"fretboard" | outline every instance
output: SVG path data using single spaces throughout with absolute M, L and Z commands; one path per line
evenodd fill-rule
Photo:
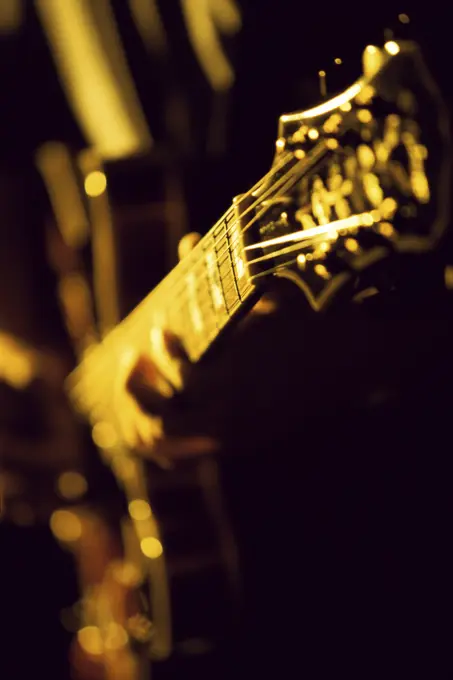
M 239 230 L 233 210 L 225 215 L 201 241 L 187 258 L 177 266 L 158 288 L 153 302 L 157 315 L 156 321 L 158 325 L 169 328 L 181 338 L 190 357 L 194 361 L 198 360 L 207 349 L 249 296 L 253 289 L 248 277 Z
M 91 350 L 70 378 L 71 395 L 82 412 L 92 416 L 95 410 L 106 412 L 109 408 L 108 399 L 115 389 L 114 383 L 120 366 L 128 357 L 150 352 L 150 334 L 153 328 L 158 327 L 173 331 L 181 340 L 191 360 L 197 362 L 252 294 L 254 287 L 249 279 L 239 225 L 234 209 L 232 207 L 197 245 L 143 301 L 126 319 L 107 335 L 101 343 Z

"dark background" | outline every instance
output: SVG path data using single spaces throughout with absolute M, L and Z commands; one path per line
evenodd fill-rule
M 291 302 L 278 326 L 258 328 L 244 349 L 252 377 L 266 367 L 269 393 L 284 394 L 290 371 L 300 365 L 300 350 L 330 353 L 329 334 L 336 333 L 337 349 L 321 376 L 324 392 L 319 388 L 319 372 L 313 370 L 310 385 L 318 383 L 318 393 L 291 402 L 284 416 L 276 408 L 274 425 L 254 442 L 252 438 L 229 448 L 245 452 L 255 445 L 261 456 L 258 481 L 256 463 L 225 463 L 225 480 L 234 493 L 232 506 L 245 556 L 252 633 L 247 646 L 252 678 L 281 645 L 288 645 L 279 656 L 289 658 L 306 677 L 323 677 L 320 662 L 369 679 L 382 661 L 385 677 L 412 677 L 426 663 L 427 677 L 451 678 L 451 663 L 445 659 L 451 627 L 443 623 L 450 615 L 447 579 L 450 507 L 444 453 L 449 441 L 449 402 L 442 398 L 448 388 L 448 336 L 445 324 L 423 337 L 429 312 L 423 311 L 421 323 L 398 323 L 397 358 L 380 357 L 373 371 L 388 371 L 387 384 L 404 381 L 406 397 L 412 390 L 423 397 L 407 399 L 402 410 L 376 413 L 360 412 L 360 427 L 356 427 L 357 411 L 339 417 L 333 382 L 343 387 L 351 379 L 350 332 L 339 338 L 342 327 L 320 327 L 301 344 L 306 318 L 295 319 Z M 366 43 L 382 43 L 384 28 L 397 25 L 396 10 L 308 8 L 306 3 L 281 1 L 243 4 L 244 31 L 226 44 L 237 70 L 237 81 L 227 100 L 215 101 L 188 43 L 176 2 L 161 3 L 173 48 L 169 64 L 154 63 L 141 46 L 122 2 L 113 2 L 139 92 L 159 145 L 179 162 L 186 191 L 191 228 L 205 232 L 236 195 L 255 182 L 270 166 L 279 114 L 313 105 L 318 98 L 317 71 L 324 67 L 331 93 L 351 83 L 359 73 L 361 52 Z M 57 346 L 66 343 L 53 294 L 54 279 L 45 265 L 42 225 L 48 206 L 32 164 L 34 149 L 49 139 L 63 140 L 77 150 L 85 143 L 67 104 L 33 8 L 28 2 L 26 20 L 19 34 L 0 40 L 1 134 L 0 181 L 2 220 L 0 311 L 2 326 L 33 342 Z M 45 530 L 2 528 L 2 590 L 3 634 L 0 655 L 18 665 L 3 677 L 24 678 L 43 673 L 64 678 L 67 638 L 58 622 L 58 610 L 73 603 L 76 590 L 69 559 L 60 553 Z M 410 34 L 419 40 L 449 102 L 451 97 L 448 49 L 450 31 L 444 14 L 425 9 L 411 14 Z M 223 375 L 231 392 L 231 413 L 238 415 L 235 435 L 243 428 L 247 403 L 256 406 L 249 431 L 272 412 L 272 400 L 255 394 L 250 380 L 241 401 L 234 398 L 234 388 L 244 371 Z M 180 137 L 165 128 L 163 103 L 170 84 L 183 99 L 190 135 Z M 354 327 L 356 373 L 367 372 L 374 360 L 367 351 L 381 341 L 372 323 Z M 298 432 L 294 426 L 309 401 L 320 406 L 323 418 L 313 416 Z M 211 145 L 207 133 L 215 115 L 225 117 L 225 134 Z M 255 344 L 265 333 L 281 340 L 267 350 Z M 165 272 L 164 261 L 149 271 L 150 286 Z M 303 468 L 287 464 L 293 452 L 309 461 Z M 277 371 L 275 356 L 286 352 L 287 372 Z M 281 549 L 275 558 L 268 556 L 269 534 Z M 433 354 L 437 354 L 437 370 L 432 378 Z M 332 64 L 335 57 L 342 57 L 342 66 Z M 341 368 L 332 379 L 337 358 Z

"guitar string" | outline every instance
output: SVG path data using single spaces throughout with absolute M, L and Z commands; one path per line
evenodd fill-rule
M 253 207 L 259 204 L 273 193 L 274 193 L 274 197 L 278 197 L 283 194 L 288 190 L 288 186 L 294 178 L 294 176 L 299 168 L 300 161 L 299 163 L 297 163 L 279 179 L 277 183 L 273 185 L 257 200 L 247 210 L 253 209 Z M 249 227 L 251 221 L 244 226 L 241 231 L 240 224 L 238 230 L 238 220 L 235 220 L 234 225 L 225 232 L 220 239 L 216 242 L 213 236 L 212 238 L 216 245 L 221 243 L 221 247 L 226 244 L 225 252 L 227 257 L 231 255 L 231 244 L 229 245 L 227 241 L 228 234 L 235 230 L 236 233 L 243 234 Z M 130 319 L 126 329 L 127 317 L 120 325 L 115 332 L 115 339 L 118 340 L 118 336 L 126 332 L 127 330 L 132 332 L 138 330 L 139 325 L 141 327 L 144 322 L 143 317 L 137 315 L 137 319 Z M 180 276 L 173 286 L 168 287 L 168 276 L 162 283 L 167 282 L 167 286 L 162 286 L 160 293 L 170 293 L 171 288 L 177 286 L 179 280 L 182 284 L 181 286 L 187 294 L 187 285 L 185 281 L 181 281 Z M 203 259 L 196 260 L 192 267 L 185 267 L 189 269 L 194 272 L 201 267 L 205 270 L 206 265 L 204 257 Z M 290 156 L 289 153 L 281 162 L 278 167 L 269 173 L 267 174 L 277 174 L 281 168 L 289 160 Z M 101 363 L 99 357 L 97 362 L 99 370 L 95 370 L 94 373 L 98 374 L 103 367 L 103 365 L 109 361 L 109 356 L 104 354 L 105 358 Z M 225 214 L 212 229 L 208 232 L 207 236 L 219 225 L 232 210 L 231 209 L 225 213 Z M 257 182 L 254 188 L 242 196 L 248 195 L 258 187 L 264 183 L 265 179 L 263 178 L 258 182 Z M 95 361 L 96 348 L 95 348 L 92 355 L 89 356 L 89 364 Z M 158 291 L 159 285 L 143 302 L 151 302 L 150 298 L 153 293 Z M 267 211 L 267 207 L 260 212 L 263 214 Z M 233 247 L 235 247 L 239 241 L 239 234 L 237 240 Z M 73 391 L 77 391 L 77 382 L 73 389 Z M 173 298 L 181 297 L 180 292 Z M 202 238 L 200 245 L 205 245 Z M 87 360 L 86 358 L 82 363 L 86 364 Z M 147 319 L 147 325 L 149 328 L 149 320 Z M 91 372 L 91 377 L 94 378 L 93 372 Z M 136 308 L 131 314 L 138 310 Z M 185 302 L 182 302 L 182 306 L 184 306 Z M 86 379 L 82 381 L 86 384 Z M 239 201 L 243 200 L 243 196 Z M 181 262 L 185 263 L 185 259 Z M 219 256 L 220 252 L 216 254 Z M 206 300 L 208 297 L 206 294 Z M 281 187 L 278 186 L 279 183 Z
M 240 236 L 243 232 L 241 230 L 236 219 L 234 225 L 225 232 L 221 234 L 220 238 L 217 238 L 209 232 L 189 256 L 188 260 L 191 259 L 195 262 L 184 260 L 172 271 L 179 275 L 174 283 L 177 285 L 181 283 L 182 287 L 186 288 L 186 282 L 181 279 L 182 272 L 180 269 L 182 264 L 185 264 L 186 273 L 198 273 L 197 269 L 206 267 L 205 259 L 199 257 L 199 250 L 203 248 L 203 254 L 205 254 L 207 249 L 206 244 L 206 237 L 210 242 L 210 246 L 215 253 L 218 266 L 221 266 L 226 259 L 232 254 L 234 249 L 239 244 Z M 280 193 L 286 192 L 294 178 L 289 179 L 285 176 L 282 180 L 282 186 L 280 189 Z M 163 287 L 161 283 L 153 292 L 157 292 L 158 287 L 160 292 L 164 292 L 169 293 L 172 287 L 168 284 Z M 235 231 L 235 239 L 231 240 L 226 237 Z M 266 212 L 267 208 L 257 215 L 260 216 Z M 291 174 L 295 174 L 295 169 L 292 169 Z
M 200 242 L 182 262 L 186 265 L 186 269 L 190 269 L 190 259 L 194 260 L 198 253 L 198 249 L 204 244 L 204 240 L 231 214 L 233 218 L 233 224 L 225 229 L 218 241 L 213 237 L 215 245 L 221 243 L 226 246 L 225 251 L 228 251 L 228 237 L 234 232 L 240 231 L 241 236 L 246 232 L 269 210 L 266 206 L 260 211 L 247 223 L 241 228 L 240 222 L 244 216 L 261 204 L 275 192 L 274 198 L 283 196 L 290 186 L 284 186 L 291 181 L 293 175 L 298 171 L 302 171 L 304 165 L 310 164 L 317 160 L 326 148 L 324 144 L 320 144 L 313 151 L 310 157 L 299 159 L 294 165 L 238 216 L 238 218 L 234 219 L 234 207 L 230 207 Z M 258 188 L 265 183 L 268 178 L 277 174 L 290 160 L 294 158 L 291 153 L 287 153 L 282 158 L 279 163 L 265 175 L 247 192 L 239 197 L 238 205 L 240 206 L 242 202 Z M 191 265 L 194 269 L 201 263 L 197 260 Z M 169 280 L 170 272 L 160 285 Z M 224 253 L 218 251 L 217 256 Z M 204 266 L 203 261 L 200 265 Z M 177 268 L 176 266 L 173 273 Z
M 215 316 L 214 323 L 208 329 L 206 319 L 212 317 L 212 315 L 202 314 L 203 310 L 207 308 L 212 309 L 212 303 L 209 293 L 205 294 L 202 304 L 199 304 L 199 312 L 204 320 L 204 329 L 209 335 L 204 337 L 206 345 L 201 348 L 201 353 L 210 343 L 212 338 L 216 336 L 228 321 L 230 317 L 230 314 L 225 307 L 223 319 L 219 322 L 218 315 Z M 98 407 L 105 402 L 104 393 L 104 387 L 102 381 L 96 381 L 93 372 L 91 372 L 88 379 L 92 386 L 88 409 L 89 411 L 93 411 L 96 406 Z M 103 361 L 97 363 L 94 373 L 99 374 L 101 369 L 105 369 L 106 365 L 113 360 L 118 359 L 117 352 L 113 355 L 103 357 Z M 150 325 L 148 319 L 140 318 L 135 325 L 133 330 L 142 332 L 146 323 L 146 330 L 149 330 Z M 86 387 L 87 380 L 83 379 L 76 385 L 75 390 L 80 389 L 86 394 L 87 385 Z M 265 275 L 265 273 L 275 271 L 275 266 L 267 270 L 260 273 L 260 277 Z M 253 277 L 248 285 L 253 287 Z M 185 324 L 177 330 L 181 333 Z M 192 323 L 189 328 L 194 328 Z
M 318 233 L 311 236 L 307 234 L 308 238 L 304 240 L 304 243 L 297 243 L 279 250 L 272 254 L 274 258 L 284 254 L 292 252 L 303 247 L 314 245 L 328 233 L 332 233 L 332 225 L 326 225 L 326 231 L 322 234 Z M 224 304 L 223 317 L 219 324 L 219 318 L 216 312 L 213 319 L 214 325 L 207 331 L 214 332 L 215 336 L 219 330 L 226 324 L 230 316 L 229 312 Z M 209 307 L 211 311 L 213 307 L 213 303 L 209 289 L 204 288 L 204 298 L 198 297 L 198 306 L 199 314 L 204 308 Z M 252 281 L 263 276 L 270 272 L 274 272 L 278 267 L 272 267 L 259 273 L 258 275 L 252 277 L 246 287 L 254 286 Z M 201 316 L 204 320 L 203 324 L 205 331 L 207 325 L 206 320 L 210 317 L 206 314 Z M 174 315 L 179 309 L 172 306 L 171 310 Z M 229 290 L 235 287 L 234 281 L 227 290 Z M 186 306 L 187 300 L 186 300 L 178 307 Z M 149 327 L 149 322 L 146 320 L 147 327 Z M 137 322 L 142 322 L 142 319 L 138 319 Z M 239 298 L 236 303 L 240 303 Z M 137 330 L 139 323 L 136 324 Z M 209 345 L 210 337 L 207 344 Z
M 233 217 L 233 224 L 225 229 L 218 242 L 214 239 L 215 245 L 223 241 L 227 245 L 227 237 L 232 233 L 237 230 L 238 224 L 242 218 L 272 194 L 272 192 L 278 190 L 280 183 L 284 183 L 286 178 L 283 176 L 273 184 L 242 213 L 239 216 L 239 218 L 234 219 L 234 206 L 231 206 L 209 231 L 204 238 L 206 238 L 218 228 L 229 216 Z M 252 194 L 270 178 L 278 174 L 282 169 L 292 158 L 292 154 L 289 153 L 284 155 L 281 160 L 248 191 L 240 196 L 238 203 L 239 207 Z M 200 242 L 182 262 L 187 265 L 185 269 L 189 269 L 190 260 L 195 260 L 198 250 L 203 244 L 203 238 Z M 242 233 L 247 232 L 248 224 L 243 227 Z M 193 264 L 196 266 L 198 263 L 196 260 Z M 162 283 L 168 280 L 168 275 Z M 292 172 L 292 167 L 288 172 Z
M 186 258 L 179 263 L 163 280 L 154 290 L 161 289 L 167 289 L 171 287 L 172 279 L 179 273 L 178 280 L 173 283 L 177 285 L 181 280 L 182 268 L 186 269 L 186 274 L 190 268 L 196 268 L 200 263 L 197 256 L 201 247 L 205 245 L 205 239 L 208 237 L 229 217 L 233 217 L 233 224 L 225 229 L 218 241 L 212 236 L 215 245 L 228 245 L 228 237 L 237 230 L 239 220 L 234 218 L 234 206 L 231 206 L 200 241 Z M 259 180 L 255 184 L 252 188 L 245 193 L 241 195 L 238 201 L 238 206 L 249 196 L 265 183 L 269 178 L 279 173 L 292 157 L 292 153 L 286 153 L 274 167 Z M 246 211 L 239 216 L 240 218 L 250 210 L 254 208 L 271 195 L 273 191 L 277 191 L 279 187 L 279 183 L 284 183 L 287 177 L 283 176 L 277 182 L 270 186 L 266 192 L 251 204 Z M 248 226 L 246 224 L 242 233 L 247 230 Z M 224 255 L 218 250 L 217 255 Z M 185 286 L 184 282 L 181 283 Z
M 234 250 L 239 243 L 241 237 L 250 227 L 252 222 L 261 217 L 267 212 L 268 208 L 264 207 L 258 214 L 241 229 L 240 220 L 235 220 L 233 226 L 224 233 L 218 241 L 212 236 L 211 241 L 214 245 L 214 250 L 217 245 L 220 246 L 216 253 L 217 269 L 220 278 L 219 270 L 225 260 L 230 258 L 233 259 Z M 284 196 L 297 180 L 297 174 L 300 169 L 297 162 L 271 189 L 275 192 L 276 197 Z M 190 271 L 194 272 L 201 267 L 202 269 L 207 271 L 207 267 L 205 257 L 197 258 Z M 206 245 L 205 239 L 210 236 L 210 231 L 206 236 L 199 244 L 200 247 Z M 235 241 L 230 241 L 227 237 L 233 232 L 235 232 Z M 263 195 L 267 198 L 270 194 L 269 190 Z M 187 288 L 186 282 L 182 281 L 182 287 Z M 258 204 L 262 202 L 263 197 L 255 203 Z M 198 285 L 195 290 L 199 289 Z M 240 217 L 244 216 L 241 213 Z
M 189 269 L 195 269 L 200 263 L 197 257 L 201 246 L 205 244 L 205 240 L 227 219 L 234 216 L 234 208 L 232 205 L 221 217 L 195 247 L 184 260 L 180 261 L 150 293 L 145 298 L 131 313 L 128 317 L 121 322 L 120 326 L 125 327 L 131 315 L 138 310 L 138 308 L 147 303 L 148 299 L 151 294 L 164 292 L 169 293 L 171 288 L 181 282 L 183 272 L 184 268 L 187 275 Z M 278 173 L 291 158 L 291 154 L 288 153 L 272 168 L 247 192 L 240 197 L 239 204 L 264 183 L 270 177 Z M 238 221 L 233 219 L 233 225 L 225 230 L 217 241 L 212 235 L 211 237 L 215 245 L 228 245 L 227 241 L 232 232 L 237 231 Z M 258 205 L 262 200 L 268 196 L 271 191 L 275 189 L 275 185 L 272 185 L 268 191 L 250 207 Z M 216 256 L 223 256 L 223 252 L 218 251 Z
M 203 249 L 203 256 L 206 252 L 206 239 L 211 240 L 211 249 L 213 243 L 218 267 L 222 265 L 225 260 L 233 254 L 232 249 L 236 248 L 239 243 L 240 237 L 248 230 L 251 220 L 241 229 L 240 219 L 233 219 L 233 225 L 225 230 L 217 240 L 213 233 L 215 230 L 232 210 L 231 208 L 224 215 L 192 251 L 189 256 L 180 262 L 172 271 L 179 276 L 173 285 L 186 289 L 187 285 L 186 281 L 182 279 L 182 266 L 185 265 L 186 273 L 197 273 L 200 268 L 205 269 L 206 266 L 205 257 L 199 257 L 199 251 Z M 283 195 L 289 188 L 294 179 L 291 175 L 295 175 L 299 169 L 296 164 L 254 203 L 250 208 L 254 207 L 270 196 L 273 191 L 277 196 Z M 171 271 L 164 281 L 149 294 L 159 291 L 169 293 L 172 287 L 163 285 L 169 278 Z M 268 209 L 266 206 L 262 211 L 258 213 L 258 219 L 266 213 Z M 228 238 L 233 232 L 236 238 L 233 242 Z M 282 168 L 277 168 L 277 171 Z
M 114 359 L 117 359 L 117 354 L 110 356 L 108 354 L 103 356 L 103 361 L 98 360 L 96 368 L 94 372 L 92 370 L 90 374 L 89 373 L 90 381 L 94 387 L 94 378 L 99 375 L 101 370 L 105 368 L 105 365 Z M 141 331 L 146 320 L 146 326 L 148 329 L 150 325 L 149 320 L 142 317 L 140 317 L 135 320 L 135 324 L 128 329 L 133 332 L 139 331 L 139 326 Z M 78 385 L 74 386 L 73 393 L 82 390 L 86 393 L 86 388 L 84 391 L 83 387 L 87 382 L 86 377 L 83 381 L 79 381 Z M 101 399 L 96 399 L 93 393 L 93 388 L 92 386 L 90 402 L 93 404 L 94 400 L 94 406 L 98 405 L 97 406 L 105 400 Z M 98 387 L 102 387 L 102 381 L 98 382 Z M 206 301 L 208 300 L 208 295 L 205 295 Z M 226 323 L 227 319 L 224 318 L 224 322 Z M 90 410 L 94 409 L 92 405 Z M 94 392 L 98 392 L 95 389 Z M 79 384 L 82 382 L 84 384 Z
M 230 208 L 218 221 L 211 229 L 208 233 L 184 260 L 181 261 L 135 309 L 131 313 L 131 315 L 148 300 L 149 295 L 159 292 L 164 292 L 169 293 L 173 285 L 177 285 L 181 282 L 182 268 L 187 271 L 183 273 L 189 273 L 190 269 L 195 270 L 199 265 L 205 263 L 198 257 L 201 246 L 205 247 L 206 242 L 205 239 L 211 237 L 212 243 L 219 248 L 216 253 L 218 258 L 222 258 L 229 248 L 223 249 L 223 245 L 228 246 L 227 238 L 234 231 L 240 231 L 240 224 L 238 229 L 238 221 L 235 220 L 233 226 L 225 230 L 217 240 L 213 235 L 214 230 L 230 215 L 233 216 L 233 208 Z M 274 184 L 255 204 L 259 204 L 263 198 L 269 196 L 272 191 L 276 191 Z M 278 172 L 287 159 L 284 159 L 274 171 Z M 127 316 L 120 325 L 124 327 L 128 320 Z M 279 181 L 286 181 L 286 176 Z M 186 286 L 184 280 L 182 285 Z M 234 246 L 238 245 L 235 241 Z M 255 186 L 259 186 L 259 182 Z M 265 180 L 260 180 L 261 183 Z
M 311 152 L 308 156 L 304 156 L 302 159 L 296 160 L 295 164 L 286 172 L 290 175 L 293 171 L 298 170 L 303 171 L 305 166 L 311 166 L 315 164 L 329 148 L 323 140 Z M 240 218 L 244 216 L 265 200 L 268 196 L 264 195 L 249 206 L 240 216 Z M 262 214 L 255 215 L 244 227 L 243 232 L 244 234 L 262 215 Z M 286 160 L 294 159 L 294 155 L 290 154 L 290 159 Z M 285 175 L 283 175 L 281 179 L 285 179 Z M 272 190 L 273 186 L 270 189 Z
M 102 395 L 104 394 L 104 389 L 102 381 L 95 383 L 93 373 L 90 373 L 89 378 L 92 382 L 92 386 L 90 402 L 87 410 L 93 411 L 94 407 L 101 405 L 105 400 Z M 229 313 L 225 309 L 223 318 L 219 323 L 218 316 L 216 316 L 214 323 L 210 328 L 206 328 L 207 324 L 205 320 L 204 326 L 205 332 L 207 331 L 210 336 L 204 336 L 206 341 L 206 346 L 209 346 L 212 337 L 215 337 L 221 329 L 228 321 L 230 317 Z M 200 313 L 205 308 L 212 309 L 212 303 L 207 293 L 203 301 L 205 303 L 200 305 Z M 141 331 L 145 321 L 147 329 L 149 328 L 149 321 L 141 318 L 140 323 L 135 326 L 134 330 L 139 330 L 139 325 Z M 276 266 L 262 272 L 256 277 L 252 277 L 251 282 L 252 286 L 254 278 L 259 278 L 263 276 L 268 272 L 272 272 L 276 270 Z M 117 355 L 111 357 L 107 355 L 103 361 L 104 367 L 106 363 L 117 357 Z M 86 384 L 86 380 L 83 380 L 78 383 L 78 387 L 86 393 L 82 386 Z M 96 373 L 102 368 L 99 362 L 96 368 Z M 208 315 L 204 315 L 204 319 L 208 318 Z M 93 389 L 97 386 L 98 390 Z
M 221 240 L 225 242 L 226 247 L 224 251 L 220 250 L 217 254 L 217 259 L 218 271 L 225 260 L 229 259 L 233 255 L 234 251 L 240 240 L 240 236 L 244 233 L 245 228 L 241 231 L 239 224 L 239 229 L 236 229 L 236 240 L 233 242 L 229 242 L 224 236 Z M 290 189 L 292 184 L 297 181 L 297 177 L 286 178 L 286 181 L 280 189 L 282 196 Z M 207 271 L 206 280 L 210 280 L 208 274 L 206 267 L 206 262 L 202 259 L 195 264 Z M 262 216 L 268 210 L 265 207 L 262 211 L 257 213 L 258 218 Z M 291 174 L 296 174 L 296 168 L 292 168 Z M 251 220 L 246 226 L 247 228 L 250 224 Z M 196 289 L 200 289 L 198 285 Z

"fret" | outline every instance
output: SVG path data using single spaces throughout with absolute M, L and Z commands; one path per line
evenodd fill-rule
M 217 263 L 217 259 L 213 239 L 207 239 L 204 256 L 208 281 L 209 290 L 211 298 L 213 311 L 216 317 L 216 322 L 219 329 L 223 328 L 228 319 L 228 313 L 224 293 L 221 282 Z
M 229 317 L 235 312 L 240 303 L 240 296 L 236 285 L 236 281 L 230 251 L 228 235 L 229 223 L 228 219 L 224 219 L 222 224 L 217 226 L 214 232 L 214 244 L 216 256 L 218 272 L 226 308 Z
M 231 240 L 230 242 L 231 231 L 237 228 L 237 220 L 232 220 L 230 225 L 226 229 L 227 244 L 228 252 L 228 258 L 230 267 L 231 277 L 233 281 L 236 294 L 238 303 L 240 300 L 240 294 L 235 272 L 233 258 L 231 250 Z
M 216 313 L 213 308 L 209 288 L 209 281 L 206 269 L 202 261 L 198 261 L 197 266 L 188 271 L 185 277 L 186 303 L 185 313 L 181 310 L 185 317 L 186 322 L 183 334 L 183 340 L 189 355 L 193 360 L 203 353 L 218 333 Z
M 208 318 L 209 326 L 215 328 L 217 332 L 223 327 L 228 317 L 226 311 L 221 284 L 218 275 L 214 250 L 208 234 L 203 240 L 202 244 L 201 259 L 201 266 L 198 274 L 200 294 L 203 309 L 202 313 Z
M 82 380 L 75 387 L 74 397 L 83 411 L 82 398 L 90 398 L 85 410 L 96 419 L 93 408 L 101 397 L 98 393 L 102 390 L 106 400 L 113 391 L 113 383 L 110 390 L 104 383 L 110 379 L 110 373 L 103 372 L 104 380 L 92 382 L 90 376 L 97 374 L 98 366 L 109 356 L 113 366 L 119 365 L 126 350 L 145 353 L 151 349 L 150 333 L 155 325 L 170 330 L 179 336 L 191 360 L 198 361 L 253 289 L 246 272 L 240 230 L 235 225 L 235 214 L 231 209 L 208 233 L 185 259 L 176 266 L 173 270 L 103 342 L 84 359 L 76 380 Z M 111 380 L 117 372 L 111 370 Z
M 218 241 L 221 236 L 225 234 L 225 226 L 229 226 L 228 225 L 234 217 L 234 212 L 233 208 L 230 208 L 211 230 L 213 236 L 214 242 Z
M 229 245 L 233 269 L 234 274 L 239 295 L 242 300 L 246 298 L 251 288 L 247 275 L 243 248 L 242 239 L 239 227 L 239 221 L 235 219 L 230 226 L 229 233 Z
M 193 271 L 190 271 L 185 277 L 188 293 L 190 314 L 193 327 L 196 332 L 201 332 L 204 327 L 204 319 L 200 309 L 197 292 L 197 280 Z

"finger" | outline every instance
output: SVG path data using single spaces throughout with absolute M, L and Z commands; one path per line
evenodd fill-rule
M 179 389 L 187 382 L 192 367 L 192 363 L 184 346 L 180 338 L 170 331 L 163 331 L 163 340 L 166 351 L 172 362 L 177 373 L 177 382 L 173 384 Z
M 126 385 L 127 391 L 134 397 L 142 409 L 147 412 L 158 415 L 162 413 L 169 398 L 174 394 L 174 390 L 171 384 L 162 374 L 154 362 L 149 358 L 145 356 L 140 356 L 128 378 Z
M 178 256 L 180 260 L 184 259 L 191 251 L 197 244 L 201 240 L 201 235 L 196 232 L 190 232 L 183 237 L 180 241 L 178 247 Z
M 150 333 L 151 351 L 154 361 L 158 369 L 172 387 L 173 392 L 182 389 L 190 364 L 188 357 L 180 340 L 170 331 L 164 331 L 160 328 L 154 327 Z
M 163 339 L 166 351 L 172 359 L 180 362 L 184 362 L 191 363 L 189 358 L 186 350 L 180 338 L 172 332 L 164 329 L 163 334 Z
M 143 384 L 159 393 L 162 397 L 169 398 L 174 394 L 174 389 L 166 376 L 162 372 L 153 357 L 145 355 L 140 355 L 130 375 L 130 379 Z

